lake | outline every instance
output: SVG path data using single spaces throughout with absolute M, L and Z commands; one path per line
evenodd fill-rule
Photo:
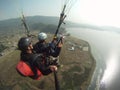
M 71 34 L 71 36 L 73 36 L 86 41 L 90 44 L 92 52 L 92 54 L 95 59 L 97 64 L 96 67 L 95 71 L 92 78 L 91 83 L 89 86 L 88 90 L 119 90 L 120 88 L 120 57 L 120 33 L 109 31 L 96 30 L 87 28 L 66 28 L 67 32 Z

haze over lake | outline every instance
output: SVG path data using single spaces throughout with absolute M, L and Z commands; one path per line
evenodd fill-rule
M 84 40 L 88 42 L 90 45 L 92 50 L 92 54 L 94 57 L 97 63 L 95 72 L 92 79 L 91 83 L 89 87 L 89 90 L 96 90 L 94 89 L 101 90 L 119 90 L 120 86 L 119 84 L 120 82 L 120 33 L 115 32 L 111 31 L 94 30 L 85 28 L 67 28 L 67 32 L 71 34 L 71 35 Z

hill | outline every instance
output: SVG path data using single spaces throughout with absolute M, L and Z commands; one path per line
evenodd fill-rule
M 38 30 L 43 29 L 47 26 L 50 26 L 51 25 L 56 28 L 57 24 L 58 26 L 59 18 L 58 17 L 54 17 L 44 16 L 27 16 L 29 17 L 25 17 L 27 25 L 28 25 L 30 30 Z M 13 18 L 15 19 L 11 19 L 0 21 L 0 31 L 5 31 L 3 32 L 13 30 L 15 31 L 16 30 L 23 29 L 23 26 L 21 25 L 22 23 L 20 19 L 21 18 Z
M 50 16 L 28 16 L 24 18 L 26 19 L 26 23 L 31 26 L 32 24 L 35 24 L 35 23 L 41 23 L 47 25 L 47 24 L 54 24 L 54 25 L 57 25 L 58 24 L 58 20 L 60 19 L 58 17 L 50 17 Z M 20 18 L 12 18 L 12 19 L 2 20 L 2 21 L 0 21 L 0 29 L 2 27 L 5 28 L 6 25 L 7 27 L 12 27 L 14 28 L 17 27 L 18 28 L 21 27 L 21 21 Z M 20 26 L 19 25 L 20 25 Z M 18 26 L 19 26 L 19 27 Z
M 38 31 L 50 33 L 55 33 L 55 31 L 57 27 L 59 19 L 58 17 L 54 17 L 42 16 L 31 16 L 24 18 L 26 19 L 26 23 L 28 26 L 30 31 Z M 8 34 L 23 33 L 25 33 L 24 26 L 23 26 L 21 21 L 20 18 L 13 18 L 15 19 L 11 19 L 0 21 L 0 35 L 3 34 L 1 35 L 6 34 L 6 35 Z M 64 29 L 66 28 L 62 27 L 60 28 L 60 32 L 62 32 L 66 30 Z
M 52 31 L 52 33 L 55 32 L 56 29 L 59 21 L 59 17 L 47 16 L 28 16 L 26 17 L 25 17 L 27 25 L 29 26 L 30 31 L 37 30 L 46 32 L 50 32 L 51 33 L 50 31 Z M 9 19 L 0 21 L 0 33 L 10 33 L 14 31 L 15 32 L 19 32 L 23 31 L 24 28 L 23 27 L 21 24 L 22 23 L 20 19 L 21 18 L 11 18 L 13 19 Z M 70 21 L 65 21 L 66 24 L 64 25 L 63 24 L 61 29 L 65 28 L 64 27 L 65 25 L 65 27 L 69 28 L 73 27 L 78 28 L 88 28 L 94 30 L 109 31 L 113 31 L 119 33 L 120 33 L 120 28 L 116 27 L 106 26 L 97 26 L 95 25 L 75 23 Z

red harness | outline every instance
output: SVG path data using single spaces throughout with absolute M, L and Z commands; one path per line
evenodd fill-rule
M 20 60 L 17 65 L 16 68 L 18 72 L 24 76 L 34 76 L 34 74 L 29 65 L 27 64 L 22 60 Z M 37 80 L 39 80 L 42 75 L 42 74 L 38 68 L 36 68 L 37 70 L 37 76 L 38 76 Z

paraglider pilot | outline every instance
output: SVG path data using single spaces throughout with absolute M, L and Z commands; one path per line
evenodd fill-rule
M 61 48 L 63 44 L 60 42 L 59 43 L 57 46 L 58 38 L 59 38 L 61 37 L 54 38 L 52 42 L 48 43 L 46 42 L 47 36 L 47 34 L 43 32 L 40 32 L 38 35 L 38 40 L 39 40 L 34 46 L 34 50 L 36 53 L 40 53 L 44 54 L 44 55 L 47 61 L 48 60 L 49 61 L 55 59 L 53 60 L 57 62 L 55 63 L 59 66 L 60 65 L 59 60 L 59 56 L 61 49 Z

